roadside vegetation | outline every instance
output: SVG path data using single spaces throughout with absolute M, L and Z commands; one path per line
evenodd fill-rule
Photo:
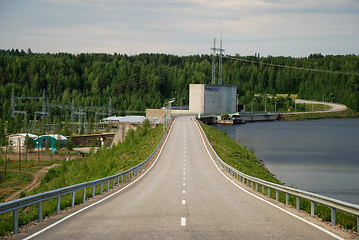
M 219 130 L 205 124 L 201 123 L 201 125 L 207 136 L 213 148 L 222 160 L 243 173 L 272 182 L 279 184 L 283 184 L 271 173 L 267 169 L 260 159 L 256 158 L 252 149 L 248 149 L 244 146 L 231 139 Z M 346 229 L 357 231 L 356 220 L 356 216 L 337 210 L 336 217 L 336 223 Z M 315 209 L 315 215 L 324 221 L 329 222 L 331 221 L 331 209 L 321 204 L 316 204 Z M 311 207 L 310 200 L 300 199 L 300 209 L 310 214 Z M 284 204 L 286 200 L 286 195 L 280 191 L 278 200 Z M 296 206 L 296 199 L 294 196 L 290 196 L 289 200 L 289 204 L 294 207 Z M 275 199 L 275 191 L 271 191 L 271 198 Z M 264 194 L 267 195 L 269 189 L 265 189 Z M 258 188 L 261 189 L 261 184 Z
M 220 131 L 212 127 L 205 124 L 201 123 L 201 125 L 207 136 L 213 148 L 222 160 L 233 167 L 242 172 L 249 175 L 266 180 L 272 182 L 280 184 L 280 182 L 273 174 L 269 172 L 260 159 L 256 158 L 251 149 L 248 149 L 244 146 L 239 144 L 235 141 L 231 139 Z
M 69 161 L 61 161 L 58 167 L 50 169 L 41 181 L 40 186 L 32 191 L 23 193 L 22 197 L 44 192 L 64 187 L 113 175 L 119 172 L 124 171 L 146 160 L 154 150 L 161 138 L 163 133 L 161 125 L 150 130 L 150 124 L 146 120 L 142 127 L 138 126 L 137 130 L 129 130 L 124 141 L 113 147 L 108 149 L 102 149 L 88 157 Z M 19 210 L 19 227 L 32 221 L 37 219 L 37 205 L 33 205 L 26 208 Z M 0 235 L 2 236 L 12 231 L 13 225 L 12 211 L 11 213 L 0 215 Z M 43 218 L 55 214 L 56 210 L 56 199 L 52 199 L 47 201 L 43 202 Z M 71 193 L 61 197 L 61 210 L 65 209 L 71 205 Z M 82 204 L 82 194 L 76 194 L 75 204 Z M 93 192 L 86 190 L 87 197 L 91 197 Z M 101 191 L 99 185 L 96 189 L 96 195 Z

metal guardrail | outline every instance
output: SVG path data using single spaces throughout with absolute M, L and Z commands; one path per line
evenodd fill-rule
M 117 186 L 119 186 L 121 180 L 121 184 L 130 180 L 144 169 L 146 164 L 150 161 L 156 152 L 163 141 L 165 137 L 169 131 L 171 124 L 170 124 L 153 152 L 151 154 L 145 161 L 123 172 L 107 177 L 95 180 L 74 185 L 42 193 L 37 194 L 19 199 L 0 204 L 0 214 L 2 214 L 13 211 L 13 232 L 17 235 L 19 226 L 18 222 L 19 216 L 19 209 L 26 207 L 31 205 L 38 204 L 38 222 L 43 222 L 42 203 L 43 201 L 55 198 L 57 198 L 56 213 L 59 214 L 60 212 L 61 196 L 71 193 L 71 206 L 75 206 L 75 195 L 76 191 L 82 190 L 83 198 L 82 202 L 85 203 L 86 199 L 86 189 L 92 187 L 92 198 L 96 197 L 95 196 L 95 187 L 100 185 L 100 195 L 103 195 L 103 184 L 107 182 L 107 192 L 110 188 L 110 183 L 112 180 L 112 188 L 114 188 L 117 181 Z
M 271 189 L 274 189 L 276 192 L 276 200 L 278 201 L 280 191 L 286 194 L 286 205 L 289 205 L 289 196 L 291 195 L 296 197 L 296 209 L 299 210 L 300 202 L 300 198 L 306 199 L 311 201 L 311 216 L 314 217 L 315 211 L 315 203 L 319 203 L 331 208 L 331 220 L 332 226 L 336 226 L 336 211 L 337 209 L 357 216 L 357 221 L 358 239 L 359 237 L 359 205 L 353 204 L 339 200 L 313 193 L 289 187 L 277 184 L 254 177 L 243 173 L 239 171 L 223 161 L 217 154 L 210 144 L 206 134 L 197 120 L 195 120 L 203 134 L 204 138 L 208 145 L 210 149 L 213 153 L 217 161 L 225 170 L 244 184 L 253 188 L 255 183 L 255 189 L 257 193 L 258 191 L 259 184 L 262 188 L 262 194 L 265 194 L 265 188 L 267 188 L 268 197 L 270 197 Z

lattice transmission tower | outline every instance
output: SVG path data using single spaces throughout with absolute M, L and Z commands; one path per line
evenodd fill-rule
M 211 82 L 213 85 L 216 84 L 216 60 L 217 51 L 219 55 L 218 77 L 218 84 L 221 85 L 222 85 L 222 78 L 223 74 L 222 69 L 222 58 L 224 51 L 224 50 L 222 47 L 222 40 L 221 38 L 220 44 L 220 48 L 216 48 L 215 43 L 216 41 L 214 37 L 214 41 L 213 48 L 210 49 L 214 52 L 212 52 L 212 82 Z

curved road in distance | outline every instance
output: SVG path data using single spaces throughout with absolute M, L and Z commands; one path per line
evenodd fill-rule
M 347 109 L 347 106 L 346 106 L 342 104 L 326 102 L 316 101 L 300 99 L 295 99 L 295 103 L 298 104 L 319 104 L 326 105 L 330 107 L 330 109 L 318 111 L 297 112 L 291 112 L 295 114 L 302 113 L 319 112 L 334 112 L 343 111 Z
M 160 156 L 152 169 L 133 185 L 100 203 L 89 208 L 48 229 L 33 237 L 32 239 L 335 239 L 334 237 L 245 192 L 226 179 L 213 163 L 203 143 L 199 130 L 192 118 L 188 117 L 180 117 L 175 120 L 171 132 Z M 30 235 L 25 232 L 17 236 L 23 238 Z

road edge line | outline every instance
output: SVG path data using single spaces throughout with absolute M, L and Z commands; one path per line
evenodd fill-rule
M 42 229 L 23 239 L 24 240 L 28 240 L 44 232 L 74 216 L 88 209 L 89 208 L 94 206 L 121 192 L 129 187 L 135 183 L 148 173 L 151 168 L 155 165 L 161 154 L 163 149 L 166 144 L 172 130 L 175 120 L 174 120 L 172 124 L 166 137 L 165 141 L 160 150 L 160 151 L 155 160 L 147 170 L 136 179 L 132 182 L 122 188 L 100 200 L 73 213 L 67 216 L 48 226 Z
M 274 207 L 298 219 L 322 231 L 335 238 L 340 240 L 344 240 L 345 239 L 327 230 L 322 227 L 315 224 L 297 215 L 286 210 L 281 207 L 266 200 L 252 193 L 240 186 L 232 180 L 221 171 L 216 163 L 212 157 L 205 142 L 199 126 L 195 123 L 196 126 L 199 132 L 206 150 L 213 163 L 216 167 L 217 169 L 224 177 L 238 188 L 250 195 Z M 195 122 L 194 118 L 192 120 Z

